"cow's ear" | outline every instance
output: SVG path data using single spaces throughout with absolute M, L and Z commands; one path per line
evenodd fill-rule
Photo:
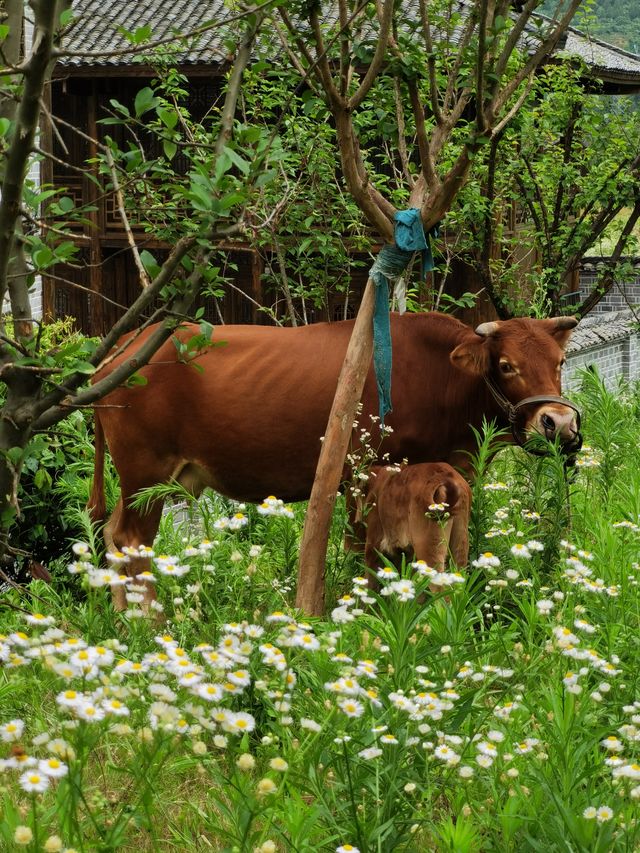
M 578 324 L 577 318 L 570 316 L 563 316 L 545 319 L 541 321 L 548 332 L 560 346 L 564 349 L 569 340 L 573 330 Z
M 487 373 L 489 369 L 489 349 L 485 338 L 473 336 L 464 342 L 460 344 L 451 352 L 450 357 L 451 362 L 458 368 L 466 373 L 473 375 L 483 375 Z

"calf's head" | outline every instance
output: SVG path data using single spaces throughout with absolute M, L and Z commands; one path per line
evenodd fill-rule
M 451 362 L 465 372 L 482 378 L 498 405 L 509 420 L 515 440 L 522 445 L 527 437 L 536 433 L 550 440 L 558 440 L 566 454 L 572 454 L 581 448 L 580 415 L 574 404 L 561 397 L 561 370 L 565 360 L 564 349 L 572 331 L 578 321 L 572 317 L 559 317 L 544 320 L 520 319 L 483 323 L 451 352 Z

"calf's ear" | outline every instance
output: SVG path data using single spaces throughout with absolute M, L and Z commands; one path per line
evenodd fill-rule
M 489 351 L 486 339 L 481 337 L 470 336 L 469 339 L 458 345 L 450 354 L 450 359 L 453 365 L 466 373 L 479 376 L 487 373 L 489 369 Z

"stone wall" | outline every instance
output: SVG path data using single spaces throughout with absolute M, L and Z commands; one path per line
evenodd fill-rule
M 631 258 L 637 275 L 629 281 L 622 282 L 616 281 L 610 291 L 600 300 L 591 313 L 597 314 L 602 313 L 615 312 L 640 305 L 640 258 Z M 579 282 L 579 295 L 580 301 L 584 300 L 591 292 L 601 270 L 605 264 L 606 258 L 600 258 L 586 257 L 583 262 L 580 271 Z
M 593 314 L 583 319 L 574 332 L 567 348 L 567 361 L 563 374 L 563 390 L 568 391 L 580 385 L 580 370 L 593 366 L 609 388 L 613 389 L 621 378 L 632 381 L 640 378 L 640 325 L 630 310 Z

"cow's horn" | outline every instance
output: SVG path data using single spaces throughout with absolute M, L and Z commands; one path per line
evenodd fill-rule
M 475 332 L 478 336 L 487 337 L 493 334 L 498 330 L 499 324 L 497 321 L 492 321 L 483 323 L 476 327 Z
M 572 316 L 558 316 L 551 319 L 557 329 L 572 329 L 577 326 L 579 321 L 576 317 Z

